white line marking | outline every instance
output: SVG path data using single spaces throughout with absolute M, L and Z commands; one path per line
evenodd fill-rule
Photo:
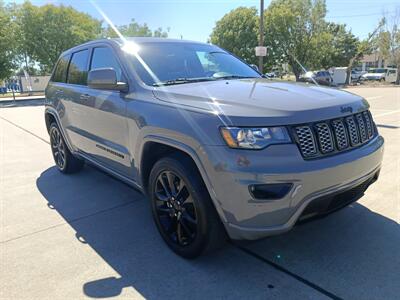
M 383 98 L 383 96 L 375 96 L 371 97 L 366 97 L 366 100 L 371 100 Z
M 374 116 L 374 118 L 376 118 L 392 114 L 398 113 L 400 112 L 400 108 L 399 110 L 397 110 L 389 112 L 379 114 Z

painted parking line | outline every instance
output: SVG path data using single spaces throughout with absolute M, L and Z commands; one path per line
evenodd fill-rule
M 366 97 L 365 99 L 369 101 L 372 100 L 383 98 L 383 96 L 373 96 L 371 97 Z
M 378 118 L 384 116 L 393 114 L 398 113 L 400 113 L 400 109 L 398 110 L 392 111 L 379 114 L 375 115 L 374 118 Z
M 12 125 L 13 125 L 18 128 L 26 132 L 27 133 L 28 133 L 44 142 L 48 144 L 50 144 L 51 143 L 47 140 L 46 140 L 32 132 L 13 122 L 5 118 L 0 116 L 0 119 L 11 124 Z
M 312 282 L 303 277 L 292 272 L 280 265 L 252 251 L 245 247 L 233 242 L 230 243 L 244 253 L 255 258 L 262 262 L 287 275 L 291 277 L 313 289 L 333 300 L 342 300 L 342 298 L 335 294 Z

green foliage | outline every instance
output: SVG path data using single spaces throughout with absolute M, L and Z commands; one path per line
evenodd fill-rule
M 15 34 L 14 23 L 13 25 L 9 7 L 5 7 L 2 1 L 0 1 L 0 80 L 7 79 L 12 73 L 12 69 L 16 66 L 13 59 L 15 55 Z
M 297 63 L 300 62 L 307 68 L 313 69 L 320 67 L 319 54 L 320 46 L 327 44 L 330 39 L 329 34 L 325 34 L 326 24 L 324 19 L 326 14 L 326 6 L 324 0 L 277 0 L 272 1 L 265 14 L 266 42 L 268 46 L 272 49 L 272 55 L 275 60 L 288 63 L 291 67 L 297 79 L 302 71 L 302 67 Z
M 211 44 L 212 43 L 219 46 L 231 52 L 249 63 L 257 63 L 257 59 L 255 56 L 254 49 L 258 44 L 258 36 L 257 34 L 258 26 L 257 8 L 252 8 L 240 7 L 230 12 L 217 22 L 210 37 Z
M 0 0 L 0 79 L 10 76 L 16 68 L 21 67 L 33 74 L 42 74 L 50 72 L 62 52 L 72 47 L 100 37 L 118 37 L 110 27 L 102 28 L 102 22 L 85 13 L 80 12 L 69 6 L 47 4 L 42 6 L 37 6 L 28 1 L 21 4 L 10 4 L 6 8 Z M 117 27 L 124 36 L 144 36 L 167 37 L 169 28 L 165 31 L 161 28 L 152 31 L 147 24 L 140 25 L 134 19 L 127 25 Z
M 389 20 L 384 19 L 380 22 L 386 26 L 382 27 L 377 37 L 377 43 L 378 49 L 383 57 L 387 60 L 389 64 L 397 66 L 398 74 L 396 84 L 400 84 L 400 10 L 398 10 L 396 14 Z
M 29 2 L 24 3 L 16 9 L 16 20 L 19 30 L 19 52 L 26 64 L 28 64 L 27 58 L 33 60 L 40 64 L 41 69 L 50 72 L 61 52 L 76 45 L 97 38 L 101 31 L 101 22 L 84 13 L 79 12 L 72 8 L 61 5 L 57 6 L 50 4 L 39 7 L 33 5 Z
M 285 63 L 290 65 L 297 78 L 303 70 L 298 61 L 307 69 L 314 69 L 329 68 L 333 66 L 346 66 L 357 50 L 359 40 L 343 25 L 325 22 L 326 8 L 325 0 L 273 0 L 264 13 L 265 44 L 268 48 L 268 55 L 265 61 L 265 67 L 279 66 Z M 217 22 L 210 38 L 211 42 L 224 48 L 251 63 L 258 62 L 253 50 L 258 44 L 258 35 L 259 17 L 256 9 L 241 7 L 230 12 Z
M 351 58 L 353 58 L 356 53 L 359 46 L 359 41 L 351 32 L 346 30 L 346 26 L 342 24 L 328 23 L 326 26 L 326 30 L 320 34 L 320 39 L 318 42 L 318 52 L 316 64 L 320 66 L 325 69 L 335 66 L 347 66 Z
M 165 38 L 169 36 L 168 35 L 169 28 L 165 32 L 161 27 L 153 31 L 150 29 L 146 23 L 142 25 L 136 22 L 135 19 L 131 19 L 131 22 L 127 25 L 117 26 L 118 31 L 125 37 L 161 37 Z M 109 26 L 103 30 L 102 36 L 108 38 L 113 38 L 118 37 L 117 33 Z

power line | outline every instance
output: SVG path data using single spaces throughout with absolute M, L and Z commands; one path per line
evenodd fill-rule
M 327 18 L 342 18 L 359 17 L 364 17 L 369 16 L 380 15 L 393 14 L 397 12 L 395 11 L 391 11 L 393 12 L 383 12 L 367 14 L 348 15 L 334 16 L 327 16 Z

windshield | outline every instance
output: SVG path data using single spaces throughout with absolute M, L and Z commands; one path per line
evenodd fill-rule
M 148 85 L 176 84 L 183 83 L 213 80 L 223 79 L 227 78 L 231 79 L 238 78 L 258 78 L 262 76 L 249 66 L 237 58 L 215 46 L 202 44 L 190 43 L 175 43 L 162 42 L 158 43 L 144 43 L 139 45 L 138 55 L 139 59 L 133 54 L 128 54 L 134 63 L 134 67 L 141 79 Z
M 376 69 L 370 70 L 370 73 L 386 73 L 387 71 L 387 69 L 385 69 L 379 68 L 381 69 Z

